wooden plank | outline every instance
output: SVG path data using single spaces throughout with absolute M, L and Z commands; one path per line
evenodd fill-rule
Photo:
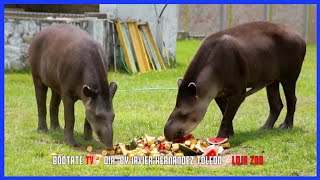
M 156 55 L 156 54 L 152 46 L 152 43 L 151 43 L 147 33 L 145 29 L 145 26 L 142 25 L 141 27 L 141 31 L 145 39 L 147 47 L 149 50 L 150 56 L 153 61 L 154 64 L 156 69 L 159 70 L 161 70 L 161 67 Z
M 162 69 L 166 69 L 165 65 L 164 65 L 162 57 L 156 44 L 151 31 L 149 26 L 148 23 L 147 23 L 145 27 L 145 29 L 147 33 L 149 39 L 156 54 L 158 60 L 160 64 Z
M 137 70 L 135 64 L 131 62 L 129 56 L 128 52 L 128 48 L 124 38 L 124 33 L 122 29 L 122 26 L 120 21 L 119 20 L 116 24 L 116 28 L 121 47 L 122 47 L 125 60 L 127 66 L 129 70 L 133 73 L 137 73 Z
M 136 26 L 136 22 L 132 21 L 128 22 L 127 21 L 128 28 L 129 30 L 132 43 L 134 52 L 135 52 L 135 55 L 140 72 L 142 72 L 142 73 L 150 71 L 150 66 L 149 66 L 146 53 L 140 37 L 140 34 Z
M 138 27 L 138 28 L 140 32 L 141 38 L 143 42 L 143 44 L 147 53 L 146 53 L 150 64 L 151 64 L 152 69 L 155 70 L 155 68 L 151 54 L 150 49 L 147 42 L 146 38 L 142 30 Z
M 135 55 L 133 49 L 133 47 L 130 37 L 129 38 L 130 35 L 127 25 L 125 22 L 122 22 L 121 24 L 123 32 L 124 38 L 128 52 L 128 54 L 131 65 L 134 65 L 135 69 L 136 67 L 136 62 Z

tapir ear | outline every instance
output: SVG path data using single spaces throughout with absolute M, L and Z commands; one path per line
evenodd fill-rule
M 117 83 L 115 82 L 111 82 L 109 86 L 110 90 L 110 95 L 112 100 L 114 96 L 117 89 Z
M 177 80 L 177 84 L 179 88 L 182 82 L 183 78 L 179 77 Z
M 89 87 L 88 85 L 84 85 L 83 88 L 83 92 L 86 97 L 91 97 L 92 98 L 96 97 L 98 93 L 96 89 L 95 91 L 94 89 Z
M 193 95 L 191 96 L 198 97 L 197 94 L 197 87 L 195 83 L 194 82 L 190 82 L 192 83 L 189 83 L 188 88 L 189 92 Z

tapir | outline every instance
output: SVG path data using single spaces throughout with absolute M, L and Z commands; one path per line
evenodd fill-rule
M 67 24 L 56 24 L 45 28 L 38 33 L 33 39 L 30 45 L 29 52 L 29 60 L 34 86 L 38 112 L 38 132 L 44 132 L 48 131 L 46 120 L 46 107 L 47 91 L 50 87 L 52 94 L 50 104 L 50 128 L 55 129 L 60 128 L 58 117 L 59 106 L 62 99 L 64 110 L 64 120 L 65 124 L 64 131 L 64 141 L 73 146 L 80 146 L 74 137 L 74 128 L 75 118 L 74 105 L 76 101 L 81 100 L 85 106 L 84 137 L 85 140 L 94 140 L 93 135 L 94 131 L 102 143 L 104 143 L 107 149 L 111 149 L 113 144 L 113 123 L 115 115 L 113 108 L 112 100 L 117 89 L 117 84 L 113 81 L 109 86 L 107 77 L 108 69 L 107 57 L 104 48 L 99 44 L 85 31 L 75 26 Z
M 279 127 L 282 129 L 291 129 L 293 126 L 294 115 L 296 107 L 296 83 L 300 73 L 306 51 L 306 44 L 304 39 L 294 31 L 288 27 L 282 24 L 261 21 L 242 24 L 213 34 L 205 38 L 202 42 L 186 71 L 183 78 L 177 80 L 178 90 L 175 107 L 164 127 L 164 131 L 165 137 L 169 140 L 174 140 L 190 133 L 202 120 L 207 110 L 209 103 L 214 99 L 222 112 L 223 116 L 217 136 L 222 138 L 229 137 L 234 135 L 233 124 L 234 117 L 239 107 L 246 97 L 266 87 L 270 111 L 266 122 L 260 129 L 272 129 L 283 107 L 279 91 L 279 83 L 283 88 L 287 104 L 287 113 L 283 123 Z

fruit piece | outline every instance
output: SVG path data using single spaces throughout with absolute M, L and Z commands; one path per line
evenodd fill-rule
M 159 154 L 160 154 L 157 149 L 155 149 L 151 151 L 150 154 L 150 155 Z
M 188 135 L 181 137 L 173 142 L 180 143 L 182 143 L 186 141 L 186 140 L 190 140 L 190 139 L 194 138 L 192 134 L 188 134 Z
M 110 155 L 115 155 L 115 150 L 111 150 L 107 153 Z
M 139 144 L 138 143 L 137 148 L 144 149 L 145 145 L 144 147 L 144 144 Z
M 88 151 L 86 152 L 90 152 L 88 153 L 92 152 L 93 148 L 92 146 L 88 146 L 86 150 Z
M 191 145 L 192 144 L 196 145 L 197 144 L 197 140 L 196 139 L 192 139 L 191 141 Z
M 200 141 L 200 144 L 205 147 L 211 146 L 210 145 L 208 142 L 204 141 Z
M 166 155 L 167 156 L 173 156 L 172 152 L 170 151 L 168 151 Z
M 184 154 L 182 153 L 176 153 L 175 156 L 184 156 Z
M 168 151 L 170 151 L 171 147 L 171 143 L 167 142 L 165 144 L 165 149 Z
M 163 136 L 159 136 L 157 139 L 161 141 L 165 141 L 167 139 Z
M 136 139 L 133 139 L 130 143 L 131 149 L 135 149 L 137 146 Z
M 145 135 L 146 141 L 148 146 L 151 146 L 154 142 L 155 141 L 155 137 L 149 136 L 146 134 Z
M 205 152 L 201 155 L 204 156 L 217 156 L 217 152 L 215 146 L 209 146 L 209 147 L 205 149 Z
M 133 151 L 127 151 L 126 154 L 128 157 L 130 154 L 134 154 L 134 152 Z
M 208 138 L 206 139 L 208 143 L 209 142 L 211 144 L 212 144 L 216 145 L 217 143 L 217 145 L 220 144 L 227 142 L 228 138 Z
M 140 144 L 144 144 L 144 142 L 143 138 L 140 138 L 136 140 L 137 145 Z
M 158 145 L 162 143 L 162 141 L 158 139 L 157 138 L 154 142 L 155 145 Z
M 228 142 L 226 142 L 220 145 L 225 149 L 229 149 L 230 147 L 230 143 Z
M 165 150 L 166 149 L 164 143 L 162 143 L 161 145 L 160 143 L 159 150 Z
M 116 154 L 121 154 L 122 150 L 121 152 L 121 149 L 117 149 Z
M 205 150 L 207 146 L 203 145 L 202 141 L 198 141 L 195 147 L 201 152 L 203 152 L 201 153 L 205 152 Z
M 108 155 L 108 151 L 106 150 L 102 150 L 101 154 L 104 156 Z
M 191 145 L 191 141 L 189 140 L 187 140 L 183 143 L 187 146 L 190 146 Z
M 212 146 L 208 146 L 205 150 L 205 152 L 201 155 L 204 156 L 217 156 L 217 155 L 222 153 L 223 152 L 223 148 L 220 146 L 214 145 L 210 145 Z
M 178 143 L 174 143 L 173 145 L 172 143 L 172 148 L 170 149 L 174 152 L 175 152 L 179 150 L 179 144 Z
M 125 144 L 125 148 L 128 150 L 132 150 L 131 145 L 129 144 Z
M 150 156 L 150 151 L 146 150 L 147 149 L 143 149 L 139 152 L 143 153 L 143 154 L 148 156 L 149 154 Z
M 127 149 L 126 149 L 124 144 L 119 144 L 119 146 L 121 150 L 123 155 L 127 155 L 128 152 Z
M 191 144 L 190 147 L 191 150 L 194 150 L 195 148 L 195 144 Z
M 156 147 L 155 143 L 154 145 L 153 143 L 150 147 L 150 150 L 153 151 Z
M 196 155 L 197 155 L 196 151 L 193 150 L 189 148 L 188 147 L 181 144 L 179 144 L 179 151 L 180 149 L 182 153 L 183 151 L 183 154 L 191 156 Z

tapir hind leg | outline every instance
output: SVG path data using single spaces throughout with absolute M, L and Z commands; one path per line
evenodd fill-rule
M 57 93 L 52 90 L 51 89 L 52 94 L 50 104 L 50 128 L 53 130 L 60 129 L 58 114 L 59 114 L 59 106 L 61 101 L 61 97 L 60 94 Z
M 295 93 L 296 85 L 296 81 L 293 81 L 289 82 L 283 82 L 282 84 L 286 99 L 287 105 L 287 113 L 284 122 L 278 127 L 281 129 L 292 129 L 293 125 L 294 113 L 295 113 L 296 103 L 297 99 Z
M 46 121 L 46 112 L 47 114 L 46 107 L 46 100 L 48 87 L 43 84 L 39 78 L 35 77 L 33 77 L 34 84 L 35 90 L 36 99 L 37 103 L 38 115 L 38 132 L 47 132 L 48 130 L 47 124 Z
M 220 109 L 222 113 L 222 115 L 223 115 L 226 109 L 227 103 L 228 102 L 227 97 L 218 97 L 216 98 L 215 99 L 215 100 Z
M 266 122 L 260 129 L 269 129 L 273 128 L 274 125 L 279 116 L 281 111 L 283 107 L 283 104 L 281 100 L 279 89 L 279 82 L 277 81 L 271 84 L 266 87 L 267 91 L 267 94 L 269 105 L 270 110 L 268 118 Z
M 228 96 L 228 100 L 227 104 L 220 127 L 217 137 L 222 138 L 228 137 L 234 135 L 233 126 L 232 122 L 235 115 L 242 102 L 244 101 L 245 97 L 245 93 L 241 94 L 233 95 L 229 97 Z

